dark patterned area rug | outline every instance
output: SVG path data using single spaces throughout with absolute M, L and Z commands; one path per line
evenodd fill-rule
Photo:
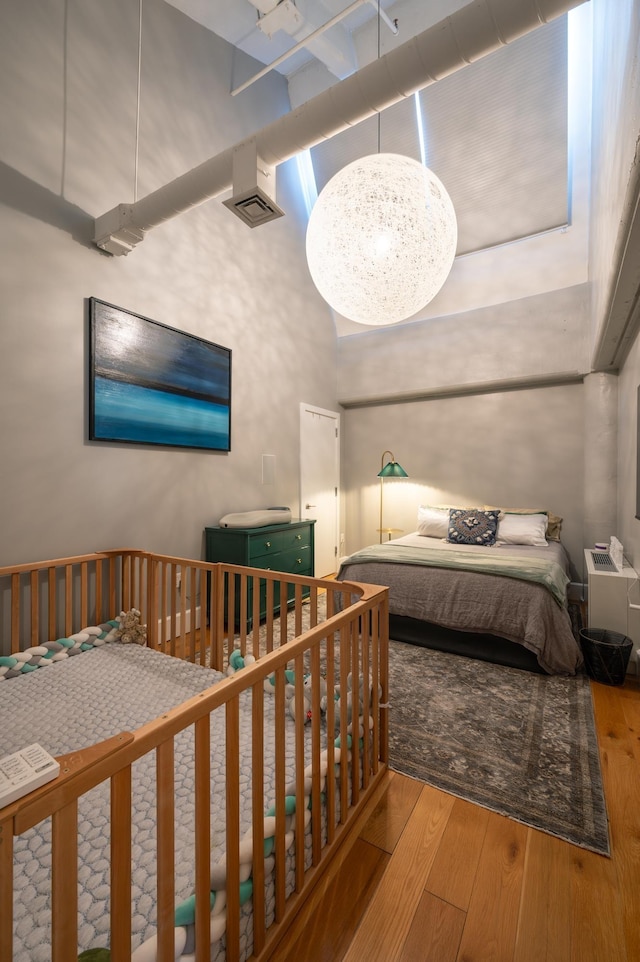
M 390 645 L 390 765 L 394 770 L 597 853 L 609 855 L 609 835 L 589 681 L 585 674 L 571 678 L 541 675 L 392 641 Z

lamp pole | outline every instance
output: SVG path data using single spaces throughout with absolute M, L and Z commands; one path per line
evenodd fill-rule
M 379 525 L 380 543 L 382 543 L 383 525 L 382 527 L 383 515 L 383 483 L 384 479 L 389 477 L 402 478 L 407 478 L 408 476 L 406 472 L 396 460 L 393 454 L 389 449 L 383 452 L 381 460 L 381 469 L 378 475 L 380 479 L 380 516 Z M 390 455 L 390 459 L 385 465 L 385 456 Z

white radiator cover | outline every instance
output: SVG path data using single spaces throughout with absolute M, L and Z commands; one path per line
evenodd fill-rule
M 638 671 L 638 651 L 640 647 L 640 610 L 630 607 L 630 603 L 640 605 L 640 580 L 634 568 L 630 566 L 623 567 L 621 571 L 600 571 L 595 569 L 591 553 L 592 549 L 585 549 L 585 559 L 588 581 L 588 628 L 607 629 L 625 635 L 633 641 L 633 651 L 628 664 L 628 671 Z

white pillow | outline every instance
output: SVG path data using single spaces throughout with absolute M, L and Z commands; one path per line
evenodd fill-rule
M 546 514 L 517 514 L 505 513 L 503 517 L 498 524 L 496 543 L 541 546 L 547 546 L 548 542 L 545 537 L 548 519 Z
M 447 536 L 449 517 L 449 510 L 430 506 L 420 505 L 418 511 L 418 526 L 417 530 L 419 535 L 443 538 Z

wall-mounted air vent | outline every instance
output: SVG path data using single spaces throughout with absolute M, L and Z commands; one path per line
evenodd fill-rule
M 245 192 L 239 196 L 234 196 L 222 202 L 231 210 L 246 224 L 251 227 L 256 227 L 284 215 L 284 213 L 272 199 L 258 187 Z
M 611 571 L 615 572 L 618 570 L 610 555 L 607 551 L 597 551 L 591 550 L 591 556 L 594 569 L 598 571 Z

